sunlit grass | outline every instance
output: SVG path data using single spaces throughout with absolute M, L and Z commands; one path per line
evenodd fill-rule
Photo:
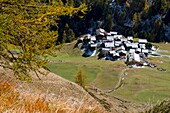
M 93 113 L 103 113 L 105 112 L 104 109 L 96 105 L 92 105 L 91 102 L 85 97 L 81 99 L 83 100 L 77 100 L 73 98 L 70 97 L 70 101 L 68 97 L 68 101 L 63 101 L 65 100 L 64 97 L 60 98 L 57 98 L 48 96 L 48 94 L 36 94 L 36 91 L 34 94 L 27 92 L 25 92 L 15 89 L 14 84 L 11 84 L 10 82 L 2 80 L 0 80 L 0 112 L 3 113 L 3 112 L 8 113 L 81 113 L 88 113 L 86 112 Z
M 145 113 L 169 113 L 170 111 L 170 100 L 165 100 L 161 102 L 159 102 L 155 105 L 151 105 L 149 110 L 145 111 Z

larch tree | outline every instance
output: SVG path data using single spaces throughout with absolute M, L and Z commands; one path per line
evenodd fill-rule
M 149 9 L 148 0 L 145 0 L 144 10 L 148 10 Z
M 84 89 L 87 84 L 87 77 L 83 70 L 81 69 L 80 69 L 75 76 L 75 83 L 76 83 L 82 87 L 83 87 Z
M 33 71 L 36 73 L 40 71 L 38 70 L 47 62 L 46 55 L 52 53 L 56 48 L 55 43 L 58 36 L 58 28 L 56 23 L 60 16 L 66 15 L 70 17 L 76 15 L 80 12 L 84 14 L 86 10 L 86 6 L 82 5 L 79 7 L 75 8 L 71 6 L 64 6 L 61 0 L 51 0 L 47 2 L 40 0 L 1 0 L 0 3 L 0 59 L 0 66 L 7 68 L 9 68 L 13 70 L 16 77 L 22 80 L 31 80 L 31 76 L 28 72 Z M 56 26 L 57 29 L 53 30 L 49 30 L 51 25 Z M 14 50 L 18 50 L 18 54 L 14 54 Z

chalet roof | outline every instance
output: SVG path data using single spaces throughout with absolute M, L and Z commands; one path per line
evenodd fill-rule
M 122 37 L 122 35 L 114 35 L 114 38 L 117 39 L 121 39 Z
M 97 44 L 90 44 L 90 47 L 97 47 Z
M 127 53 L 127 51 L 123 50 L 120 51 L 125 54 Z
M 105 42 L 104 45 L 105 43 L 105 47 L 115 47 L 114 44 L 114 42 Z
M 94 42 L 92 41 L 90 41 L 89 44 L 94 44 Z
M 147 40 L 145 39 L 139 39 L 138 42 L 141 43 L 147 43 Z
M 91 38 L 91 34 L 87 34 L 86 38 L 87 36 L 87 39 L 89 39 Z
M 100 28 L 98 30 L 101 32 L 105 33 L 105 30 Z
M 107 43 L 109 41 L 105 39 L 102 40 L 103 43 Z
M 138 43 L 131 43 L 132 48 L 138 48 Z
M 146 45 L 144 44 L 139 44 L 139 48 L 145 49 L 146 47 Z
M 100 35 L 104 36 L 106 34 L 101 32 L 100 32 L 96 35 Z
M 113 56 L 120 56 L 119 53 L 114 53 Z
M 111 36 L 111 33 L 107 33 L 108 36 Z
M 115 41 L 115 46 L 119 46 L 123 43 L 121 41 Z
M 118 53 L 122 53 L 126 54 L 128 52 L 124 50 L 118 50 L 116 52 Z
M 102 48 L 101 53 L 106 55 L 106 53 L 107 55 L 110 50 L 110 48 Z
M 123 46 L 119 47 L 123 50 L 125 50 L 125 47 Z
M 115 54 L 117 52 L 113 51 L 109 51 L 110 54 Z
M 127 38 L 124 38 L 120 40 L 123 42 L 127 42 Z
M 136 48 L 134 49 L 138 48 L 138 43 L 125 43 L 126 47 L 127 47 Z
M 114 37 L 112 36 L 107 36 L 106 39 L 110 41 L 113 41 L 114 39 Z
M 125 47 L 123 46 L 119 47 L 117 47 L 116 50 L 125 50 Z
M 96 37 L 95 36 L 91 36 L 90 39 L 92 41 L 96 41 Z
M 132 47 L 132 44 L 127 42 L 125 43 L 126 47 Z
M 80 37 L 82 38 L 80 38 L 77 40 L 83 41 L 84 38 Z
M 132 40 L 133 42 L 133 37 L 132 36 L 128 36 L 127 39 L 128 40 Z
M 117 35 L 118 33 L 119 32 L 110 31 L 110 34 L 113 35 Z
M 105 30 L 100 28 L 96 30 L 96 34 L 99 35 L 100 35 L 104 36 L 105 32 Z
M 110 48 L 102 48 L 102 51 L 110 51 Z
M 131 49 L 130 48 L 129 53 L 135 53 L 136 50 L 135 49 Z
M 134 51 L 137 52 L 142 52 L 141 48 L 138 48 Z
M 149 50 L 147 49 L 142 49 L 142 52 L 145 53 L 149 53 Z

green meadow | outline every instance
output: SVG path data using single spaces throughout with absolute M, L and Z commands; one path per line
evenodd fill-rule
M 63 46 L 60 51 L 57 51 L 55 56 L 48 56 L 48 58 L 50 62 L 46 66 L 50 71 L 57 74 L 62 77 L 66 79 L 74 82 L 76 73 L 81 69 L 86 74 L 87 78 L 88 85 L 91 85 L 96 87 L 105 91 L 108 90 L 113 89 L 117 84 L 119 80 L 122 70 L 126 68 L 124 61 L 115 61 L 101 60 L 97 60 L 97 56 L 93 57 L 89 57 L 85 58 L 81 56 L 83 53 L 78 48 L 74 48 L 75 42 L 72 43 L 63 45 Z M 161 101 L 165 99 L 170 98 L 170 58 L 166 57 L 149 57 L 150 62 L 151 62 L 157 65 L 157 67 L 155 68 L 145 67 L 147 68 L 130 68 L 127 70 L 127 74 L 123 82 L 123 86 L 121 87 L 117 90 L 108 94 L 110 95 L 129 100 L 136 102 L 144 103 L 148 102 L 155 103 L 159 101 Z M 153 44 L 160 47 L 160 50 L 166 50 L 161 53 L 161 54 L 165 54 L 169 55 L 170 53 L 170 47 L 169 49 L 170 44 L 165 44 L 161 43 L 159 44 Z M 160 68 L 165 70 L 161 71 L 156 68 Z

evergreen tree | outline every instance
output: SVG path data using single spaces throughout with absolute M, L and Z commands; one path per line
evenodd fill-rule
M 136 12 L 133 16 L 133 26 L 135 27 L 136 26 L 138 22 L 137 18 L 137 14 Z
M 63 36 L 62 39 L 63 37 L 62 41 L 63 43 L 66 42 L 68 43 L 74 40 L 75 39 L 75 35 L 73 31 L 69 26 L 70 25 L 66 24 L 63 32 Z
M 139 13 L 144 9 L 145 5 L 145 0 L 132 0 L 132 3 L 131 1 L 130 5 L 132 9 L 130 9 L 135 11 L 133 12 Z
M 75 4 L 74 5 L 74 0 L 67 0 L 67 5 L 70 6 L 74 6 Z
M 71 42 L 72 41 L 75 39 L 75 35 L 72 29 L 69 28 L 68 32 L 67 41 L 67 42 Z
M 116 0 L 116 1 L 118 4 L 123 6 L 125 2 L 125 0 Z
M 155 21 L 154 24 L 153 28 L 153 32 L 156 36 L 155 35 L 155 40 L 154 41 L 158 42 L 162 41 L 161 36 L 160 38 L 161 34 L 160 36 L 161 32 L 159 32 L 163 29 L 162 28 L 163 23 L 161 19 L 159 19 Z
M 62 39 L 62 43 L 65 43 L 67 39 L 67 35 L 65 30 L 64 29 Z
M 108 31 L 112 30 L 112 29 L 114 25 L 112 18 L 112 15 L 110 14 L 108 14 L 106 18 L 105 23 L 106 24 L 104 28 L 107 32 Z

